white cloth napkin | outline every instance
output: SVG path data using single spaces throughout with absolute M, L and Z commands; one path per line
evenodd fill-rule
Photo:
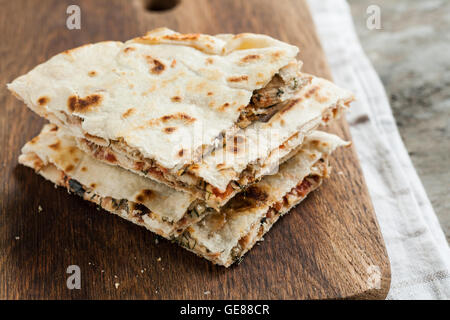
M 308 0 L 315 24 L 333 74 L 334 81 L 340 86 L 353 90 L 357 99 L 347 116 L 354 144 L 356 148 L 385 242 L 390 260 L 392 279 L 388 299 L 450 299 L 450 249 L 433 209 L 401 139 L 382 84 L 371 64 L 363 51 L 356 34 L 348 4 L 345 0 Z

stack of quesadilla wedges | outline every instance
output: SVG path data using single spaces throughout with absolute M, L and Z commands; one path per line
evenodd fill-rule
M 316 130 L 342 114 L 353 99 L 353 95 L 326 80 L 300 72 L 302 63 L 296 59 L 298 48 L 266 36 L 248 33 L 235 35 L 180 34 L 164 27 L 123 43 L 110 41 L 87 45 L 61 53 L 8 84 L 8 89 L 31 109 L 52 123 L 43 127 L 42 132 L 23 147 L 19 162 L 34 169 L 44 177 L 112 213 L 119 215 L 164 237 L 175 241 L 187 249 L 217 264 L 229 266 L 244 255 L 270 228 L 281 215 L 287 212 L 321 184 L 329 173 L 328 158 L 335 148 L 349 144 L 333 135 Z

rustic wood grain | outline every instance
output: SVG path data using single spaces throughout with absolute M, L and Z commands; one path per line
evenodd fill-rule
M 28 0 L 12 1 L 1 0 L 0 5 L 0 32 L 2 39 L 0 50 L 0 178 L 2 182 L 0 189 L 0 298 L 17 299 L 168 299 L 277 298 L 284 299 L 385 298 L 390 284 L 390 266 L 354 148 L 349 148 L 337 151 L 331 162 L 334 168 L 333 177 L 291 213 L 280 220 L 266 236 L 264 241 L 247 255 L 241 264 L 228 269 L 214 266 L 164 239 L 155 244 L 156 237 L 152 233 L 112 215 L 97 211 L 95 207 L 45 181 L 31 170 L 16 163 L 22 145 L 39 132 L 44 122 L 6 91 L 5 84 L 58 52 L 86 43 L 104 40 L 124 40 L 137 36 L 154 27 L 165 26 L 184 32 L 224 33 L 249 32 L 264 33 L 300 46 L 305 71 L 328 78 L 330 74 L 307 8 L 303 1 L 237 0 L 181 0 L 179 5 L 171 11 L 147 12 L 142 0 L 116 1 L 99 0 L 93 1 Z M 65 27 L 66 9 L 69 4 L 78 4 L 82 11 L 82 29 L 71 31 Z M 82 273 L 82 290 L 68 290 L 66 286 L 66 268 L 72 264 L 80 265 Z M 381 289 L 368 289 L 368 267 L 372 265 L 378 266 L 382 276 Z M 350 140 L 348 127 L 344 120 L 331 130 Z M 120 282 L 118 290 L 113 285 Z

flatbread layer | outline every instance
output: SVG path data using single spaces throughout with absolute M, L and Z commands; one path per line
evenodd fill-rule
M 289 99 L 299 84 L 295 77 L 300 64 L 295 59 L 299 48 L 264 35 L 252 34 L 225 35 L 181 34 L 165 28 L 160 28 L 149 32 L 144 36 L 124 42 L 108 41 L 85 45 L 59 54 L 8 84 L 8 88 L 31 109 L 57 125 L 69 127 L 75 136 L 87 138 L 104 145 L 114 142 L 155 162 L 165 169 L 179 169 L 215 146 L 217 137 L 249 125 L 259 113 L 263 114 L 269 105 Z M 260 93 L 261 98 L 253 97 L 255 91 L 262 89 L 270 83 L 270 89 Z M 272 96 L 273 86 L 284 91 L 278 95 Z
M 208 208 L 189 194 L 177 191 L 161 184 L 134 174 L 127 170 L 102 163 L 79 150 L 73 137 L 64 135 L 62 131 L 56 125 L 50 124 L 45 126 L 39 135 L 34 138 L 23 147 L 19 162 L 34 169 L 40 174 L 57 185 L 66 187 L 72 192 L 90 201 L 97 203 L 106 209 L 124 217 L 133 216 L 150 230 L 166 238 L 172 238 L 181 232 L 189 225 L 198 221 L 212 209 Z
M 347 91 L 339 88 L 329 81 L 307 74 L 299 73 L 303 84 L 291 99 L 282 103 L 282 108 L 266 121 L 258 121 L 230 136 L 226 136 L 215 150 L 202 158 L 201 161 L 178 170 L 166 170 L 153 161 L 116 143 L 103 146 L 86 138 L 77 139 L 80 148 L 99 160 L 128 169 L 140 175 L 156 180 L 176 189 L 187 192 L 204 201 L 211 207 L 218 209 L 224 205 L 238 193 L 265 175 L 272 173 L 277 169 L 279 165 L 294 155 L 303 142 L 304 137 L 320 125 L 325 125 L 331 120 L 340 116 L 353 99 L 353 95 Z
M 72 137 L 63 136 L 55 125 L 46 125 L 40 134 L 25 145 L 19 158 L 19 162 L 34 169 L 45 178 L 94 203 L 106 210 L 144 227 L 164 237 L 174 240 L 187 249 L 217 264 L 227 266 L 240 259 L 270 228 L 276 220 L 303 199 L 310 192 L 319 186 L 323 178 L 327 176 L 329 171 L 327 160 L 329 155 L 335 148 L 348 144 L 336 136 L 316 131 L 306 138 L 302 147 L 296 155 L 282 165 L 278 173 L 266 177 L 235 197 L 219 212 L 210 210 L 187 194 L 173 190 L 161 184 L 155 183 L 118 167 L 104 164 L 77 149 Z
M 188 227 L 182 235 L 177 238 L 180 244 L 189 250 L 219 265 L 228 266 L 241 259 L 243 255 L 251 249 L 257 241 L 261 240 L 263 236 L 279 218 L 300 202 L 312 191 L 318 188 L 324 178 L 328 177 L 330 170 L 328 166 L 328 156 L 336 147 L 349 145 L 336 136 L 316 131 L 305 139 L 305 143 L 297 154 L 280 166 L 280 170 L 275 175 L 267 175 L 257 183 L 251 186 L 245 191 L 238 194 L 219 211 L 208 215 L 199 222 Z

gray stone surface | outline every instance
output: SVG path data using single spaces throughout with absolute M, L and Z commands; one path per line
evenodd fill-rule
M 400 133 L 439 219 L 448 241 L 450 242 L 450 0 L 348 0 L 359 36 L 363 47 L 379 75 L 386 89 Z M 381 30 L 369 30 L 366 26 L 366 10 L 369 5 L 378 5 L 381 10 Z

